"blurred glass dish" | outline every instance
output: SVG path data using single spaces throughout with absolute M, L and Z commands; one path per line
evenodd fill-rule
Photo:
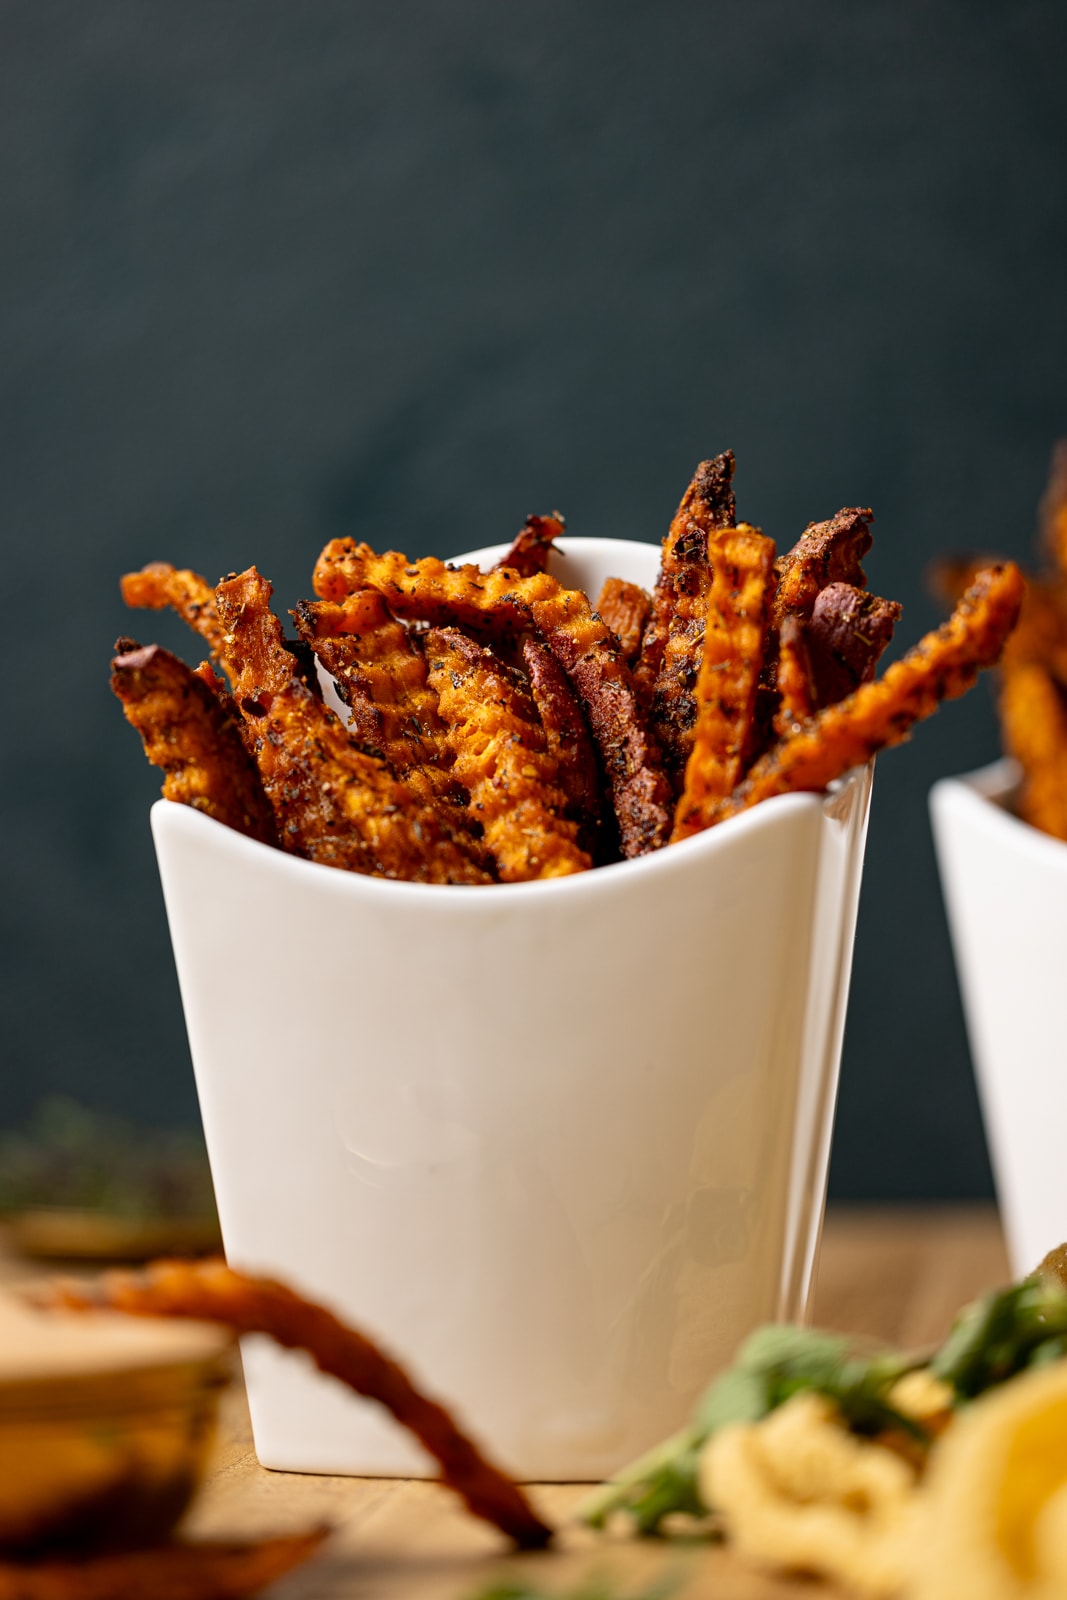
M 38 1311 L 10 1295 L 0 1298 L 0 1549 L 24 1552 L 60 1547 L 97 1549 L 149 1545 L 166 1537 L 186 1508 L 200 1480 L 213 1439 L 218 1397 L 231 1372 L 232 1339 L 226 1330 L 204 1323 L 151 1323 L 111 1313 L 62 1313 Z

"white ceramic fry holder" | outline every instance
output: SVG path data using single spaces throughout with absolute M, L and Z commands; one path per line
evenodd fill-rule
M 549 882 L 460 889 L 379 881 L 307 863 L 247 839 L 190 809 L 160 801 L 151 815 L 226 1249 L 233 1265 L 279 1276 L 324 1301 L 386 1344 L 430 1391 L 443 1397 L 510 1471 L 526 1479 L 600 1479 L 679 1425 L 713 1372 L 757 1322 L 804 1314 L 819 1235 L 870 789 L 866 768 L 825 796 L 789 795 L 651 857 Z M 244 1353 L 256 1446 L 264 1465 L 292 1470 L 411 1475 L 433 1467 L 389 1418 L 313 1371 L 308 1360 L 247 1340 Z M 651 585 L 659 547 L 567 538 L 554 570 L 594 596 L 609 573 Z
M 1067 1239 L 1067 1025 L 1063 990 L 1067 945 L 1067 845 L 1023 823 L 1009 810 L 1019 773 L 1006 760 L 961 778 L 940 781 L 930 793 L 933 829 L 983 1116 L 1013 1271 L 1020 1276 L 1032 1271 L 1048 1250 Z

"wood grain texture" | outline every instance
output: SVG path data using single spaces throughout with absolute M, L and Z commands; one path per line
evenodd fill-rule
M 843 1592 L 811 1582 L 769 1578 L 743 1565 L 728 1550 L 604 1538 L 564 1525 L 588 1491 L 586 1486 L 554 1485 L 534 1490 L 536 1507 L 563 1529 L 556 1551 L 520 1558 L 507 1553 L 494 1533 L 463 1514 L 453 1497 L 431 1483 L 307 1476 L 265 1471 L 256 1463 L 243 1393 L 235 1387 L 224 1409 L 215 1464 L 188 1528 L 192 1534 L 235 1537 L 287 1533 L 326 1519 L 337 1529 L 321 1557 L 271 1588 L 271 1600 L 469 1600 L 493 1583 L 520 1574 L 552 1595 L 563 1595 L 593 1575 L 614 1586 L 622 1599 L 665 1572 L 677 1573 L 676 1600 L 842 1600 Z M 998 1219 L 991 1206 L 832 1211 L 825 1230 L 816 1297 L 816 1319 L 821 1325 L 869 1335 L 906 1346 L 922 1346 L 940 1339 L 961 1303 L 1008 1279 L 1009 1271 Z

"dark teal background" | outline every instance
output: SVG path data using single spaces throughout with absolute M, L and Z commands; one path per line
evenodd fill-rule
M 171 619 L 129 618 L 117 600 L 117 575 L 159 557 L 217 574 L 256 561 L 293 603 L 325 538 L 347 532 L 415 554 L 452 552 L 509 537 L 530 509 L 563 508 L 572 532 L 658 539 L 698 457 L 735 449 L 739 511 L 784 543 L 844 503 L 875 507 L 871 587 L 905 601 L 902 644 L 937 620 L 922 574 L 935 552 L 963 546 L 1027 553 L 1050 444 L 1067 426 L 1066 10 L 1062 4 L 825 0 L 740 5 L 561 0 L 340 4 L 322 0 L 3 0 L 0 4 L 0 500 L 5 579 L 3 1002 L 0 1123 L 16 1119 L 53 1088 L 161 1125 L 195 1118 L 195 1101 L 146 816 L 157 785 L 106 686 L 109 646 L 122 630 L 187 646 Z M 990 1182 L 930 843 L 925 797 L 932 779 L 991 759 L 997 739 L 984 687 L 879 764 L 845 1055 L 833 1181 L 838 1196 L 984 1195 Z

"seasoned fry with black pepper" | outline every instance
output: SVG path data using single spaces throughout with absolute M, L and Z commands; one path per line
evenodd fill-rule
M 595 606 L 596 612 L 618 639 L 623 659 L 632 667 L 638 656 L 652 605 L 652 596 L 640 585 L 610 576 L 605 582 Z
M 336 717 L 303 682 L 283 641 L 281 623 L 270 610 L 271 585 L 254 568 L 223 581 L 215 592 L 219 615 L 226 629 L 225 651 L 235 670 L 235 697 L 242 713 L 255 733 L 255 753 L 262 781 L 273 806 L 283 848 L 319 863 L 374 875 L 423 882 L 470 884 L 491 882 L 491 874 L 479 861 L 473 840 L 463 837 L 432 807 L 419 802 L 411 789 L 394 775 L 386 762 L 357 749 Z
M 778 638 L 778 653 L 776 667 L 777 702 L 773 716 L 773 733 L 780 739 L 813 715 L 817 708 L 815 686 L 805 636 L 804 626 L 798 617 L 789 615 L 783 621 Z
M 395 615 L 441 625 L 457 625 L 515 640 L 534 623 L 565 670 L 583 706 L 612 792 L 623 856 L 641 855 L 665 842 L 670 830 L 671 797 L 658 750 L 639 707 L 632 677 L 609 630 L 593 613 L 588 598 L 580 590 L 566 590 L 547 573 L 521 579 L 506 571 L 482 572 L 475 566 L 452 568 L 431 557 L 410 563 L 396 551 L 381 555 L 350 540 L 334 540 L 322 552 L 313 575 L 317 594 L 335 602 L 354 590 L 368 586 L 378 588 Z
M 766 644 L 768 618 L 773 595 L 774 543 L 757 530 L 743 525 L 710 534 L 707 547 L 710 581 L 707 589 L 704 645 L 695 698 L 697 716 L 677 816 L 702 812 L 731 793 L 740 778 Z
M 995 664 L 1018 617 L 1024 582 L 1017 567 L 1010 563 L 981 571 L 949 620 L 888 668 L 882 679 L 860 686 L 848 698 L 819 712 L 800 728 L 774 745 L 755 765 L 731 795 L 717 803 L 679 811 L 673 838 L 678 839 L 734 816 L 765 799 L 788 792 L 818 791 L 880 750 L 902 742 L 916 722 L 932 714 L 943 700 L 958 697 L 972 685 L 980 669 Z
M 634 672 L 639 697 L 650 713 L 651 732 L 661 751 L 665 768 L 675 794 L 681 790 L 696 717 L 695 687 L 701 663 L 708 581 L 708 538 L 713 531 L 734 525 L 736 513 L 732 484 L 735 461 L 731 451 L 699 464 L 674 517 L 664 543 L 649 619 Z
M 461 1496 L 472 1513 L 494 1524 L 522 1548 L 537 1548 L 549 1543 L 553 1531 L 537 1517 L 522 1491 L 480 1453 L 476 1445 L 463 1434 L 445 1408 L 417 1390 L 401 1367 L 356 1330 L 343 1323 L 326 1308 L 304 1298 L 277 1282 L 232 1271 L 223 1260 L 156 1262 L 143 1273 L 111 1272 L 94 1283 L 71 1282 L 48 1286 L 32 1294 L 35 1302 L 73 1310 L 108 1308 L 136 1315 L 188 1318 L 219 1322 L 242 1334 L 266 1334 L 282 1347 L 307 1351 L 319 1368 L 360 1394 L 385 1406 L 441 1465 L 443 1482 Z
M 457 792 L 445 727 L 438 713 L 436 695 L 428 685 L 425 659 L 417 641 L 388 611 L 378 590 L 365 588 L 340 603 L 300 601 L 292 613 L 299 634 L 337 684 L 338 692 L 352 712 L 351 735 L 371 753 L 381 755 L 422 801 L 466 799 Z
M 530 688 L 545 735 L 547 751 L 557 763 L 557 781 L 567 799 L 566 815 L 577 823 L 579 847 L 595 858 L 600 837 L 602 816 L 599 775 L 594 747 L 581 707 L 557 658 L 541 640 L 527 634 L 522 641 L 522 658 L 529 678 Z
M 524 577 L 547 571 L 548 556 L 554 546 L 554 541 L 565 533 L 565 521 L 559 512 L 554 512 L 547 516 L 530 515 L 506 555 L 496 562 L 492 571 L 511 570 Z
M 844 508 L 826 522 L 809 524 L 795 545 L 777 560 L 775 567 L 777 586 L 772 613 L 772 627 L 779 629 L 785 615 L 791 614 L 806 618 L 810 616 L 820 591 L 833 583 L 848 583 L 859 589 L 866 588 L 866 578 L 860 563 L 873 543 L 869 525 L 874 516 L 868 508 Z
M 482 823 L 485 844 L 495 860 L 501 882 L 513 882 L 563 876 L 590 868 L 592 859 L 576 845 L 578 825 L 567 817 L 567 796 L 559 785 L 557 760 L 550 754 L 534 701 L 520 677 L 490 651 L 454 628 L 432 629 L 425 639 L 429 683 L 437 692 L 441 717 L 447 726 L 456 777 L 469 792 L 471 812 Z
M 110 682 L 129 722 L 141 736 L 148 760 L 164 772 L 163 797 L 195 808 L 246 835 L 268 844 L 278 844 L 273 813 L 254 763 L 243 744 L 237 718 L 212 682 L 211 668 L 207 664 L 196 672 L 158 645 L 142 647 L 128 639 L 117 641 Z
M 810 617 L 803 627 L 815 687 L 816 705 L 818 709 L 842 699 L 860 685 L 874 677 L 878 661 L 891 640 L 902 610 L 898 603 L 884 600 L 850 584 L 834 583 L 823 588 L 816 597 Z
M 214 658 L 233 680 L 224 656 L 225 631 L 218 617 L 213 586 L 201 575 L 187 569 L 177 569 L 168 563 L 156 562 L 148 565 L 140 571 L 124 575 L 121 581 L 121 592 L 125 604 L 132 609 L 173 610 L 208 644 Z

